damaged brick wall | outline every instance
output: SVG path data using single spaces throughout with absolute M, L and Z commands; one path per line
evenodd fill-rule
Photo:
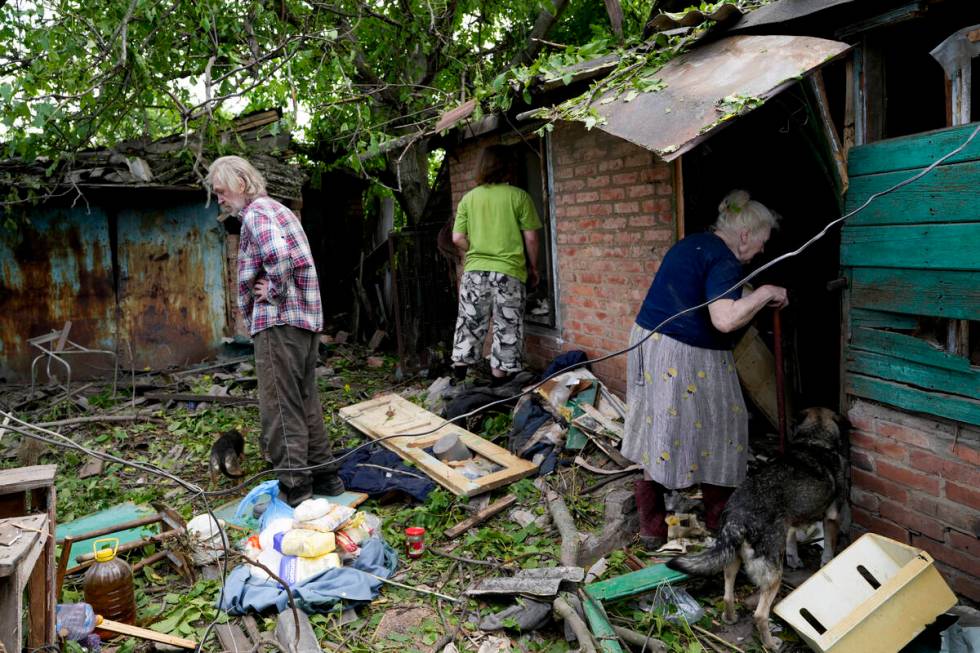
M 554 180 L 554 224 L 557 243 L 559 330 L 530 329 L 526 341 L 529 365 L 541 369 L 562 351 L 581 349 L 594 358 L 625 347 L 637 312 L 664 253 L 676 239 L 672 166 L 657 161 L 650 152 L 598 130 L 588 131 L 578 124 L 559 124 L 552 135 L 551 157 Z M 451 177 L 454 209 L 466 191 L 474 187 L 475 168 L 481 146 L 499 140 L 495 136 L 467 143 L 456 150 L 451 161 Z M 594 372 L 611 388 L 624 396 L 626 384 L 626 357 L 622 356 L 595 365 Z
M 941 572 L 954 591 L 980 602 L 980 443 L 980 431 L 942 420 L 913 415 L 863 400 L 855 400 L 848 417 L 852 425 L 850 437 L 852 465 L 852 507 L 855 531 L 869 530 L 925 550 L 934 557 Z

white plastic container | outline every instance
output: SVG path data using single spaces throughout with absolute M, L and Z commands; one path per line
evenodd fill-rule
M 956 597 L 940 575 L 928 553 L 879 535 L 869 533 L 862 536 L 775 606 L 773 612 L 789 624 L 814 651 L 840 653 L 890 653 L 900 650 L 938 616 L 957 603 Z
M 204 513 L 196 516 L 188 522 L 187 529 L 191 546 L 191 559 L 197 565 L 202 566 L 218 561 L 223 555 L 225 550 L 228 546 L 228 539 L 224 527 L 224 520 L 215 521 L 210 514 Z

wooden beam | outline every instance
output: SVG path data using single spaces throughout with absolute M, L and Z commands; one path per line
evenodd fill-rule
M 445 536 L 452 539 L 470 528 L 483 522 L 512 505 L 517 501 L 516 496 L 512 495 L 507 495 L 496 501 L 477 513 L 445 531 Z
M 178 637 L 123 623 L 105 619 L 100 616 L 97 619 L 97 628 L 103 630 L 107 631 L 171 645 L 181 648 L 190 649 L 197 649 L 197 643 L 192 640 Z
M 824 82 L 822 70 L 815 70 L 807 78 L 816 100 L 818 110 L 821 120 L 821 126 L 830 148 L 832 157 L 834 161 L 840 186 L 839 191 L 841 196 L 845 195 L 849 186 L 847 166 L 843 147 L 832 118 Z

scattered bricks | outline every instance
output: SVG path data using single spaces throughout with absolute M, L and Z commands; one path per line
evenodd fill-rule
M 955 530 L 949 530 L 947 540 L 949 545 L 973 557 L 980 559 L 980 540 L 976 536 L 972 536 Z
M 964 464 L 939 457 L 931 453 L 912 449 L 909 454 L 910 458 L 910 465 L 914 468 L 930 474 L 937 475 L 945 479 L 963 483 L 969 486 L 980 486 L 980 468 L 974 465 Z
M 906 528 L 911 531 L 925 535 L 938 541 L 943 541 L 945 537 L 945 530 L 942 525 L 933 519 L 916 512 L 911 511 L 900 505 L 890 501 L 881 501 L 878 512 L 881 518 L 894 522 Z
M 897 466 L 887 461 L 880 459 L 876 461 L 877 472 L 880 476 L 910 487 L 919 489 L 935 496 L 939 496 L 940 484 L 940 479 L 935 477 L 910 470 L 906 468 Z
M 877 433 L 882 436 L 889 437 L 904 443 L 928 449 L 932 440 L 925 433 L 914 428 L 881 420 L 879 420 L 877 426 Z
M 908 543 L 908 534 L 906 530 L 895 524 L 881 519 L 857 506 L 851 506 L 853 521 L 870 531 L 896 540 L 903 543 Z
M 957 503 L 972 507 L 976 510 L 980 511 L 980 491 L 962 486 L 953 482 L 947 481 L 945 484 L 945 492 L 946 498 Z
M 858 469 L 852 469 L 852 482 L 854 486 L 877 494 L 883 497 L 890 498 L 900 503 L 905 503 L 908 499 L 908 493 L 906 489 L 896 484 L 873 475 Z

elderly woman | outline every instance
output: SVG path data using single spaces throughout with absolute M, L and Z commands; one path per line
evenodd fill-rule
M 767 284 L 747 293 L 736 287 L 743 275 L 742 266 L 762 251 L 779 217 L 741 190 L 731 191 L 720 204 L 718 218 L 710 233 L 693 234 L 676 243 L 665 255 L 631 331 L 631 345 L 645 339 L 642 345 L 629 353 L 627 399 L 629 407 L 621 453 L 644 468 L 644 479 L 636 482 L 635 493 L 641 524 L 640 541 L 649 548 L 662 545 L 667 533 L 664 497 L 666 491 L 702 484 L 706 527 L 717 530 L 724 505 L 732 491 L 746 476 L 748 419 L 732 355 L 732 333 L 745 325 L 765 306 L 782 307 L 787 304 L 786 289 Z M 722 295 L 708 306 L 675 319 L 651 335 L 651 331 L 669 316 Z

